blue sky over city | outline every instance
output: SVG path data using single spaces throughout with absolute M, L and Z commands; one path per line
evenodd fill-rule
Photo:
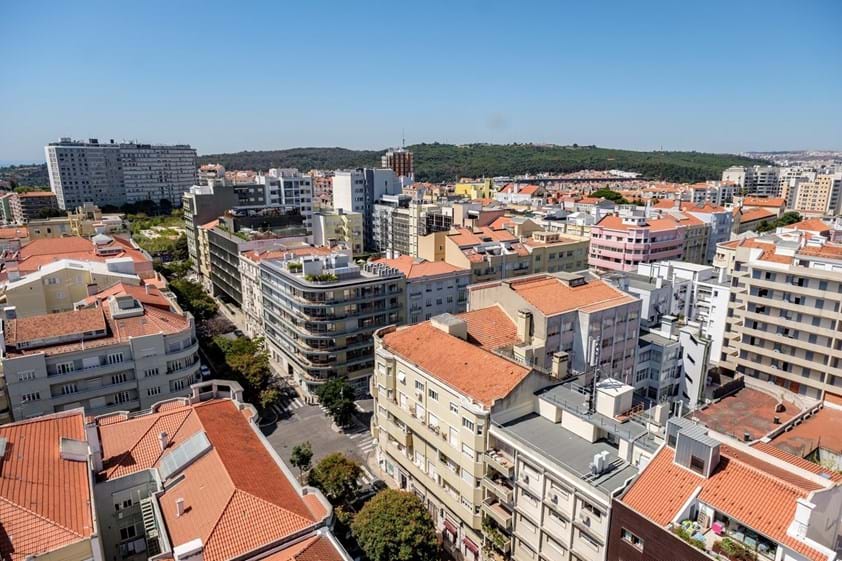
M 0 2 L 0 26 L 4 39 L 0 47 L 0 161 L 43 161 L 43 145 L 61 136 L 136 139 L 149 142 L 190 143 L 201 153 L 311 146 L 378 148 L 399 144 L 403 130 L 408 142 L 525 142 L 574 143 L 637 149 L 691 149 L 715 152 L 786 149 L 842 149 L 842 1 L 819 2 L 411 2 L 99 2 Z

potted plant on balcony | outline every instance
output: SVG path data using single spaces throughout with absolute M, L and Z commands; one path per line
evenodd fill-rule
M 744 545 L 730 538 L 726 537 L 713 544 L 713 551 L 728 558 L 733 561 L 756 561 L 757 557 L 756 553 Z

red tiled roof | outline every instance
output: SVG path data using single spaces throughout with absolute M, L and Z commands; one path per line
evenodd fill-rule
M 682 227 L 679 223 L 670 216 L 666 216 L 656 219 L 648 219 L 642 225 L 628 224 L 624 223 L 623 218 L 619 216 L 611 214 L 602 218 L 596 226 L 601 228 L 613 230 L 648 229 L 652 231 L 657 231 L 672 230 Z
M 6 344 L 12 346 L 36 340 L 65 336 L 87 332 L 104 330 L 106 326 L 105 316 L 101 308 L 90 308 L 14 319 L 6 322 Z
M 255 429 L 230 400 L 214 400 L 202 403 L 184 406 L 99 426 L 105 467 L 100 476 L 109 479 L 157 466 L 163 456 L 192 435 L 204 431 L 212 445 L 211 450 L 182 470 L 183 480 L 165 489 L 159 498 L 160 509 L 173 545 L 179 545 L 200 537 L 204 546 L 204 558 L 208 561 L 222 561 L 246 554 L 315 526 L 319 520 L 255 433 Z M 165 452 L 161 451 L 158 438 L 159 432 L 168 432 L 169 443 Z M 178 517 L 175 504 L 179 498 L 185 501 L 185 512 Z
M 517 335 L 517 330 L 515 324 L 501 308 L 497 305 L 460 314 L 456 316 L 466 322 L 469 342 L 476 344 L 487 349 L 492 350 L 521 342 Z
M 720 463 L 711 476 L 707 479 L 674 463 L 674 449 L 665 446 L 655 456 L 622 498 L 622 502 L 659 525 L 664 526 L 671 522 L 696 489 L 701 487 L 698 499 L 755 530 L 816 561 L 823 557 L 818 552 L 788 535 L 787 529 L 794 518 L 797 499 L 804 497 L 821 486 L 791 474 L 782 469 L 723 444 L 720 448 Z
M 343 561 L 343 557 L 337 550 L 327 537 L 315 535 L 275 553 L 261 559 L 261 561 Z
M 787 229 L 810 232 L 817 232 L 819 233 L 829 231 L 832 227 L 822 220 L 813 218 L 815 219 L 807 219 L 784 227 Z
M 749 197 L 745 197 L 742 202 L 742 206 L 765 207 L 781 208 L 786 206 L 786 201 L 782 198 L 771 198 Z
M 56 197 L 55 193 L 48 191 L 30 191 L 26 192 L 17 194 L 19 198 L 37 198 L 52 197 Z
M 29 237 L 29 233 L 27 227 L 6 227 L 4 228 L 0 228 L 0 239 L 24 239 Z
M 577 309 L 587 312 L 595 311 L 636 301 L 635 297 L 625 293 L 603 280 L 591 280 L 578 286 L 573 287 L 569 286 L 553 275 L 536 275 L 508 281 L 512 290 L 533 306 L 546 315 L 554 315 Z
M 829 476 L 830 480 L 838 483 L 842 481 L 842 473 L 825 469 L 820 465 L 794 455 L 780 448 L 778 448 L 772 444 L 761 441 L 751 445 L 762 452 L 791 464 L 798 468 L 820 476 Z
M 79 412 L 39 417 L 32 420 L 9 424 L 0 427 L 0 436 L 7 440 L 7 446 L 0 473 L 0 522 L 4 539 L 0 540 L 0 557 L 6 561 L 23 561 L 31 556 L 37 556 L 89 538 L 94 534 L 88 467 L 88 463 L 62 459 L 60 455 L 60 438 L 85 441 L 84 416 Z
M 771 441 L 772 445 L 800 457 L 804 457 L 819 448 L 830 450 L 838 454 L 842 454 L 842 411 L 831 406 L 825 406 L 810 417 L 802 420 L 800 424 L 794 426 L 789 430 L 777 436 Z
M 746 210 L 741 209 L 739 214 L 741 223 L 773 219 L 777 216 L 774 212 L 761 208 L 755 208 Z
M 373 263 L 380 263 L 396 269 L 402 272 L 407 279 L 415 279 L 425 277 L 429 277 L 461 272 L 468 272 L 468 270 L 442 261 L 433 262 L 422 259 L 417 259 L 410 256 L 403 255 L 397 258 L 389 259 L 384 258 L 373 260 Z
M 529 373 L 528 369 L 492 353 L 479 346 L 450 335 L 435 327 L 429 321 L 411 326 L 400 328 L 384 335 L 383 341 L 386 348 L 458 391 L 489 407 L 497 400 L 507 396 Z
M 478 245 L 484 242 L 483 237 L 493 242 L 507 241 L 514 242 L 518 239 L 506 229 L 493 229 L 487 226 L 472 230 L 467 228 L 458 228 L 455 232 L 448 234 L 448 238 L 461 247 L 465 247 Z
M 33 240 L 21 248 L 18 257 L 18 266 L 21 273 L 26 274 L 38 270 L 41 266 L 64 259 L 101 262 L 114 258 L 129 257 L 136 263 L 145 263 L 152 265 L 148 258 L 139 250 L 134 248 L 129 241 L 115 236 L 109 247 L 116 248 L 120 251 L 105 255 L 98 255 L 94 245 L 91 241 L 80 237 L 57 238 Z

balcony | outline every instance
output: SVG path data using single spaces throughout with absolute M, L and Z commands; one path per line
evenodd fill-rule
M 512 478 L 514 471 L 514 465 L 512 461 L 501 452 L 495 449 L 490 449 L 484 453 L 485 463 L 507 478 Z
M 513 515 L 511 510 L 500 502 L 497 498 L 489 498 L 484 500 L 481 506 L 481 511 L 503 528 L 507 530 L 511 530 L 512 524 L 512 519 Z
M 513 488 L 508 483 L 501 479 L 497 479 L 487 476 L 480 481 L 483 488 L 498 498 L 502 502 L 506 504 L 511 504 L 513 500 Z

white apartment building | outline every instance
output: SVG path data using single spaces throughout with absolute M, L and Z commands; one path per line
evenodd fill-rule
M 338 170 L 334 173 L 332 198 L 334 210 L 342 210 L 346 212 L 357 212 L 363 214 L 364 228 L 364 246 L 367 251 L 373 246 L 373 230 L 372 217 L 375 203 L 385 195 L 398 195 L 402 193 L 402 185 L 400 180 L 392 169 L 381 169 L 361 168 L 353 170 Z
M 456 316 L 444 314 L 424 323 L 402 328 L 388 327 L 375 331 L 375 366 L 370 390 L 375 402 L 371 432 L 377 444 L 377 459 L 390 485 L 415 492 L 427 506 L 448 550 L 464 559 L 483 559 L 482 505 L 484 491 L 480 483 L 485 473 L 484 458 L 486 454 L 491 411 L 522 394 L 529 401 L 533 393 L 548 383 L 548 377 L 491 352 L 496 344 L 517 341 L 513 326 L 498 310 L 482 310 Z
M 839 312 L 842 305 L 842 245 L 827 242 L 822 236 L 791 228 L 785 232 L 781 229 L 775 234 L 720 244 L 721 255 L 716 264 L 730 273 L 732 300 L 729 305 L 720 365 L 740 373 L 776 383 L 796 393 L 819 399 L 830 393 L 842 393 L 842 325 Z
M 12 416 L 16 420 L 83 407 L 87 414 L 96 415 L 121 410 L 129 411 L 149 408 L 154 403 L 171 396 L 181 396 L 190 394 L 190 385 L 199 379 L 198 345 L 192 316 L 183 312 L 167 297 L 155 289 L 123 286 L 121 290 L 107 290 L 84 300 L 72 311 L 22 318 L 17 318 L 14 307 L 4 309 L 1 364 Z
M 506 353 L 517 361 L 533 366 L 543 371 L 550 371 L 554 360 L 568 361 L 571 372 L 582 373 L 596 369 L 604 376 L 609 376 L 632 383 L 640 322 L 641 300 L 604 281 L 590 278 L 588 274 L 558 273 L 553 275 L 539 274 L 469 286 L 469 310 L 499 307 L 516 327 L 520 343 L 497 351 Z
M 526 400 L 513 401 L 492 411 L 485 462 L 486 471 L 482 483 L 484 498 L 482 508 L 486 543 L 493 559 L 513 559 L 517 561 L 602 561 L 606 555 L 613 496 L 622 492 L 660 447 L 666 409 L 658 409 L 659 420 L 644 415 L 628 417 L 633 407 L 633 388 L 611 379 L 604 379 L 588 390 L 572 380 L 542 389 Z
M 264 186 L 264 196 L 265 206 L 281 206 L 288 210 L 298 210 L 304 219 L 304 224 L 309 233 L 312 229 L 313 199 L 313 192 L 312 177 L 308 174 L 303 174 L 293 168 L 279 169 L 273 168 L 265 175 L 260 174 L 256 178 L 256 184 Z
M 133 143 L 99 143 L 96 138 L 85 142 L 63 138 L 44 147 L 51 188 L 55 194 L 61 209 L 72 209 L 91 202 L 100 206 L 109 205 L 117 206 L 149 200 L 157 202 L 167 198 L 174 206 L 180 205 L 182 195 L 196 182 L 196 151 L 188 145 L 156 145 Z

